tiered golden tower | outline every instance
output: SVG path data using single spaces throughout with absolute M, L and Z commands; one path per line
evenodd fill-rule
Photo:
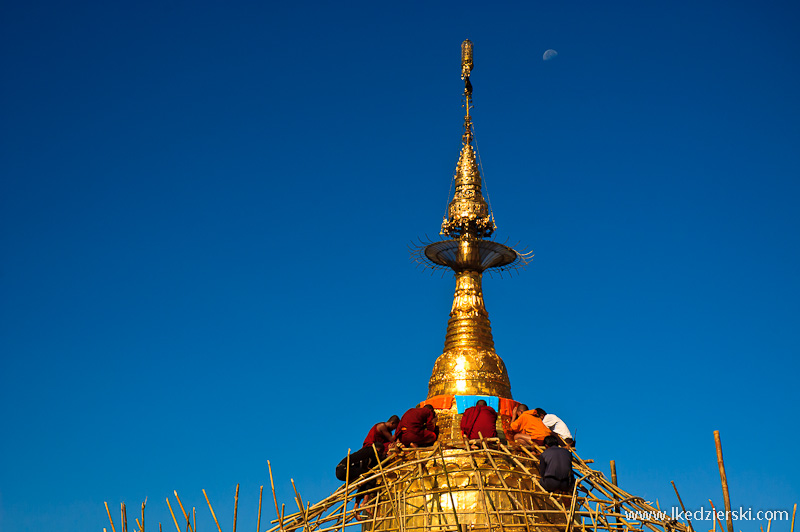
M 460 417 L 457 406 L 449 398 L 478 396 L 495 398 L 497 405 L 509 405 L 512 397 L 509 379 L 504 363 L 495 351 L 491 328 L 482 293 L 482 278 L 485 271 L 495 268 L 506 269 L 526 263 L 529 255 L 520 253 L 505 245 L 489 240 L 496 228 L 493 215 L 482 193 L 482 181 L 474 143 L 474 133 L 471 114 L 473 90 L 470 77 L 473 66 L 473 42 L 466 40 L 462 43 L 461 68 L 465 113 L 461 149 L 454 177 L 454 193 L 439 233 L 449 239 L 417 247 L 412 252 L 420 262 L 434 268 L 449 268 L 455 273 L 456 287 L 442 355 L 436 360 L 429 383 L 428 401 L 439 410 L 441 438 L 458 439 L 460 435 L 455 422 Z M 508 408 L 500 408 L 501 419 L 507 420 L 510 413 Z

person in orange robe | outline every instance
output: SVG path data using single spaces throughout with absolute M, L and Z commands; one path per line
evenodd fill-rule
M 434 409 L 431 405 L 427 404 L 423 408 L 411 408 L 402 416 L 395 435 L 395 439 L 405 445 L 412 447 L 424 447 L 432 445 L 438 437 L 439 428 L 436 424 L 436 414 Z
M 512 422 L 510 427 L 513 440 L 528 447 L 535 445 L 542 445 L 545 437 L 549 436 L 551 432 L 537 415 L 536 410 L 529 410 L 527 405 L 521 403 L 515 411 L 512 418 Z
M 497 436 L 496 427 L 497 413 L 492 407 L 488 406 L 486 401 L 481 399 L 472 407 L 466 409 L 463 414 L 461 419 L 460 426 L 463 437 L 469 440 L 479 439 L 481 435 L 485 438 L 493 438 Z
M 378 423 L 373 426 L 368 433 L 363 443 L 362 447 L 371 447 L 374 443 L 378 452 L 381 456 L 385 455 L 391 442 L 395 441 L 395 435 L 391 434 L 398 426 L 400 419 L 397 415 L 392 415 L 387 421 Z

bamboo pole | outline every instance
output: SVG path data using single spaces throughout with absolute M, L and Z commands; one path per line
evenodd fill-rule
M 260 532 L 260 525 L 261 519 L 262 505 L 263 489 L 263 485 L 260 486 L 259 503 L 258 508 L 257 527 L 256 532 Z
M 546 494 L 553 503 L 560 508 L 566 516 L 567 510 L 561 502 L 557 499 L 556 499 L 552 493 L 544 489 L 534 475 L 532 475 L 528 469 L 516 459 L 509 449 L 501 444 L 499 444 L 511 458 L 518 465 L 527 473 L 531 475 L 531 479 L 535 485 L 541 489 L 541 493 Z M 523 445 L 521 448 L 529 457 L 532 462 L 535 461 L 538 465 L 538 458 L 534 457 Z M 527 519 L 527 512 L 526 517 Z
M 174 494 L 177 500 L 187 523 L 187 528 L 190 524 L 190 520 L 188 515 L 184 508 L 176 490 L 174 490 Z
M 279 510 L 278 505 L 274 484 L 273 476 L 270 462 L 268 459 L 268 465 L 270 480 L 275 507 L 279 525 L 281 530 L 283 530 L 283 520 L 281 514 Z
M 456 509 L 455 499 L 453 495 L 451 485 L 449 479 L 449 475 L 447 471 L 446 463 L 441 445 L 439 445 L 438 448 L 442 463 L 443 472 L 445 477 L 448 492 L 451 503 L 451 506 L 454 518 L 456 524 L 456 528 L 460 530 L 460 526 L 458 516 Z
M 531 480 L 538 486 L 538 481 L 536 481 L 530 471 L 508 450 L 508 448 L 498 441 L 497 444 L 504 450 L 514 463 L 518 466 L 527 474 L 531 476 Z M 523 511 L 523 517 L 527 532 L 530 532 L 530 528 L 527 508 L 524 502 L 519 503 Z M 482 448 L 488 452 L 488 447 L 485 440 L 482 439 Z M 500 521 L 501 532 L 504 530 L 502 520 Z M 497 469 L 496 464 L 492 460 L 491 462 L 496 471 Z M 496 474 L 500 475 L 499 470 Z
M 121 503 L 121 510 L 122 528 L 122 532 L 127 532 L 127 518 L 126 505 L 123 501 L 123 503 Z
M 143 532 L 145 531 L 145 508 L 147 500 L 147 496 L 141 506 L 141 522 L 140 531 Z
M 204 489 L 202 491 L 207 501 L 208 505 L 218 529 L 218 532 L 221 532 L 221 528 L 219 524 L 212 506 L 208 497 Z
M 344 532 L 344 529 L 346 521 L 346 517 L 349 489 L 349 485 L 350 459 L 349 461 L 351 449 L 348 447 L 348 452 L 346 458 L 346 477 L 345 482 L 344 501 L 342 509 L 342 532 Z
M 492 503 L 492 507 L 496 512 L 496 508 L 485 490 L 481 472 L 473 453 L 469 453 L 470 458 L 476 473 L 476 478 L 478 482 L 478 486 L 481 493 L 481 497 L 487 521 L 487 526 L 491 531 L 491 518 L 489 512 L 489 503 Z M 504 532 L 504 526 L 503 521 L 500 515 L 496 513 L 498 523 L 502 532 Z M 479 431 L 479 437 L 482 442 L 484 439 L 482 433 Z M 471 445 L 467 445 L 467 449 L 471 449 Z
M 790 532 L 794 532 L 795 517 L 797 508 L 797 502 L 796 504 L 795 502 L 792 516 L 791 527 Z
M 104 502 L 106 510 L 107 510 L 108 517 L 112 528 L 112 532 L 116 532 L 115 526 L 113 522 L 107 502 Z
M 493 457 L 491 452 L 489 452 L 488 448 L 484 447 L 487 451 L 486 454 L 504 488 L 505 492 L 507 492 L 509 498 L 515 508 L 523 507 L 523 505 L 512 495 L 512 491 L 507 484 L 500 471 Z M 527 526 L 527 519 L 526 524 Z
M 389 485 L 387 481 L 386 474 L 379 456 L 376 447 L 373 443 L 372 447 L 376 457 L 379 461 L 378 465 L 385 489 L 390 501 L 395 518 L 398 520 L 398 524 L 400 523 L 399 519 L 400 519 L 397 506 L 389 488 Z
M 305 515 L 303 502 L 301 497 L 297 489 L 293 479 L 290 479 L 293 489 L 295 493 L 295 499 L 298 505 L 299 512 L 303 513 L 305 519 Z
M 690 531 L 693 532 L 693 528 L 692 525 L 691 520 L 687 513 L 684 505 L 673 480 L 671 483 L 675 491 L 677 497 L 685 518 L 686 518 Z
M 722 486 L 726 515 L 726 519 L 728 532 L 734 532 L 732 520 L 731 506 L 727 480 L 724 465 L 719 431 L 714 431 L 714 438 L 716 447 L 717 459 Z
M 182 532 L 178 524 L 172 508 L 168 498 L 167 496 L 166 501 L 167 503 L 174 522 L 177 532 Z
M 237 525 L 238 507 L 239 488 L 239 484 L 236 485 L 235 498 L 234 512 L 233 521 L 233 532 L 236 532 Z
M 421 463 L 416 464 L 419 475 L 419 480 L 423 493 L 423 510 L 425 514 L 425 525 L 430 526 L 432 522 L 430 512 L 428 512 L 428 495 L 427 490 L 425 484 L 426 477 L 423 472 L 423 467 Z M 417 457 L 420 455 L 417 451 Z M 373 528 L 374 530 L 374 523 Z
M 567 517 L 566 532 L 570 532 L 572 529 L 572 524 L 574 516 L 577 499 L 577 489 L 579 485 L 588 475 L 584 475 L 584 476 L 577 480 L 574 485 L 572 495 L 572 499 L 568 516 Z
M 614 487 L 618 486 L 618 480 L 615 460 L 611 460 L 610 462 L 611 478 L 611 482 Z M 620 513 L 620 508 L 619 504 L 614 504 L 614 513 Z M 620 524 L 618 520 L 615 519 L 615 529 Z M 615 492 L 614 496 L 614 500 L 617 501 L 618 499 Z
M 709 499 L 709 503 L 710 503 L 715 521 L 714 520 L 715 526 L 718 522 L 720 528 L 720 532 L 723 532 L 723 527 L 721 522 L 717 514 L 717 512 L 715 508 L 711 499 Z
M 193 507 L 192 515 L 193 525 L 193 530 L 196 531 L 196 507 Z

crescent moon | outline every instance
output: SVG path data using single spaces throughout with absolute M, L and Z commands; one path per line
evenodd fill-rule
M 557 51 L 552 49 L 547 49 L 543 54 L 543 60 L 546 61 L 550 60 L 558 55 Z

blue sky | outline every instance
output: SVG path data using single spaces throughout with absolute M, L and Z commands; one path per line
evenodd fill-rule
M 103 501 L 136 509 L 148 497 L 148 524 L 172 525 L 164 499 L 177 489 L 185 505 L 196 506 L 203 531 L 215 527 L 200 489 L 206 489 L 224 526 L 231 524 L 235 484 L 240 483 L 239 526 L 254 528 L 259 485 L 269 486 L 267 459 L 273 464 L 279 499 L 292 508 L 291 477 L 306 500 L 320 499 L 339 486 L 332 469 L 349 447 L 357 448 L 371 425 L 424 399 L 433 363 L 442 350 L 454 280 L 414 269 L 406 248 L 415 237 L 437 235 L 460 145 L 460 41 L 475 42 L 475 130 L 499 237 L 534 251 L 535 259 L 518 277 L 485 279 L 484 293 L 498 351 L 508 366 L 514 398 L 559 414 L 577 434 L 580 454 L 603 471 L 616 459 L 622 488 L 668 507 L 676 504 L 670 481 L 674 479 L 688 508 L 722 504 L 712 431 L 720 429 L 734 507 L 787 510 L 800 500 L 799 467 L 792 458 L 798 436 L 800 185 L 800 9 L 792 2 L 418 3 L 176 3 L 4 3 L 0 20 L 0 173 L 0 404 L 6 430 L 0 444 L 0 529 L 15 532 L 68 524 L 85 531 L 108 527 Z M 736 530 L 756 530 L 766 522 L 737 523 Z M 558 50 L 557 58 L 542 61 L 546 49 Z

